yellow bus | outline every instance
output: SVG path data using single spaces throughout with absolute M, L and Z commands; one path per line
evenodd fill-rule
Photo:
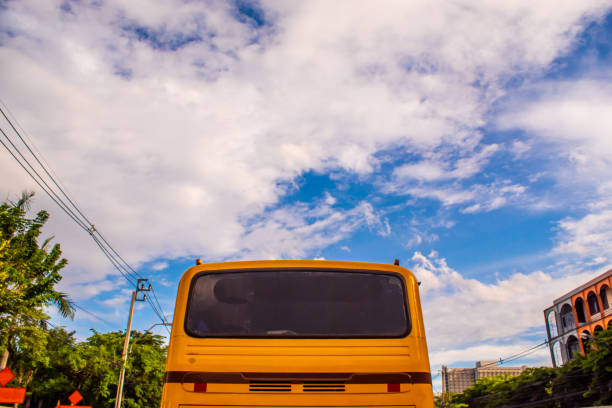
M 295 261 L 259 261 L 198 264 L 185 272 L 179 284 L 162 393 L 162 408 L 198 407 L 433 407 L 431 376 L 417 281 L 411 272 L 399 265 L 332 261 Z

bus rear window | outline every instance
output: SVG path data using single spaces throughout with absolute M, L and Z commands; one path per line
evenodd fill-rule
M 198 337 L 292 337 L 309 338 L 324 337 L 328 338 L 341 337 L 402 337 L 408 334 L 410 328 L 403 280 L 400 275 L 379 273 L 324 271 L 263 271 L 254 271 L 215 273 L 206 273 L 196 276 L 192 283 L 189 299 L 185 327 L 187 334 Z

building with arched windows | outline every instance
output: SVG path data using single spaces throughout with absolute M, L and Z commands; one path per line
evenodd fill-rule
M 560 297 L 554 301 L 552 306 L 544 310 L 549 345 L 553 366 L 561 366 L 578 353 L 584 353 L 585 343 L 596 332 L 612 326 L 612 269 Z

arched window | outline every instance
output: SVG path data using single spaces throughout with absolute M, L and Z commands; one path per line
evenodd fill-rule
M 597 325 L 594 329 L 594 333 L 595 335 L 599 332 L 603 331 L 603 327 L 599 325 Z
M 553 353 L 553 365 L 554 367 L 558 367 L 562 365 L 563 363 L 561 351 L 561 345 L 559 341 L 555 342 L 552 348 Z
M 551 338 L 557 337 L 558 335 L 556 320 L 555 311 L 553 310 L 549 312 L 547 320 L 548 324 L 549 333 Z
M 592 316 L 600 312 L 599 306 L 598 302 L 597 297 L 594 292 L 589 292 L 588 296 L 587 297 L 587 301 L 589 308 L 590 315 Z
M 600 296 L 602 304 L 604 310 L 609 308 L 612 303 L 612 290 L 611 292 L 609 285 L 605 285 L 601 288 L 600 292 Z
M 578 341 L 578 339 L 573 335 L 568 337 L 567 343 L 566 348 L 567 346 L 567 352 L 569 359 L 571 359 L 579 353 L 580 347 Z
M 561 309 L 560 314 L 562 332 L 567 332 L 567 331 L 575 328 L 575 323 L 574 319 L 573 310 L 570 304 L 564 304 Z
M 590 343 L 593 338 L 592 334 L 587 330 L 585 330 L 581 333 L 580 338 L 580 340 L 582 344 L 584 352 L 585 351 L 590 348 Z
M 608 323 L 608 329 L 612 329 L 612 321 L 611 319 Z
M 586 316 L 584 310 L 584 302 L 582 298 L 578 297 L 575 302 L 575 307 L 576 313 L 578 320 L 579 323 L 586 323 Z

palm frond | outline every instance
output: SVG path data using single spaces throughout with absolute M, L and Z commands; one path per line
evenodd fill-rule
M 60 292 L 55 292 L 55 295 L 52 300 L 53 303 L 62 317 L 67 318 L 73 319 L 75 314 L 75 308 L 74 303 L 68 298 L 67 294 Z

